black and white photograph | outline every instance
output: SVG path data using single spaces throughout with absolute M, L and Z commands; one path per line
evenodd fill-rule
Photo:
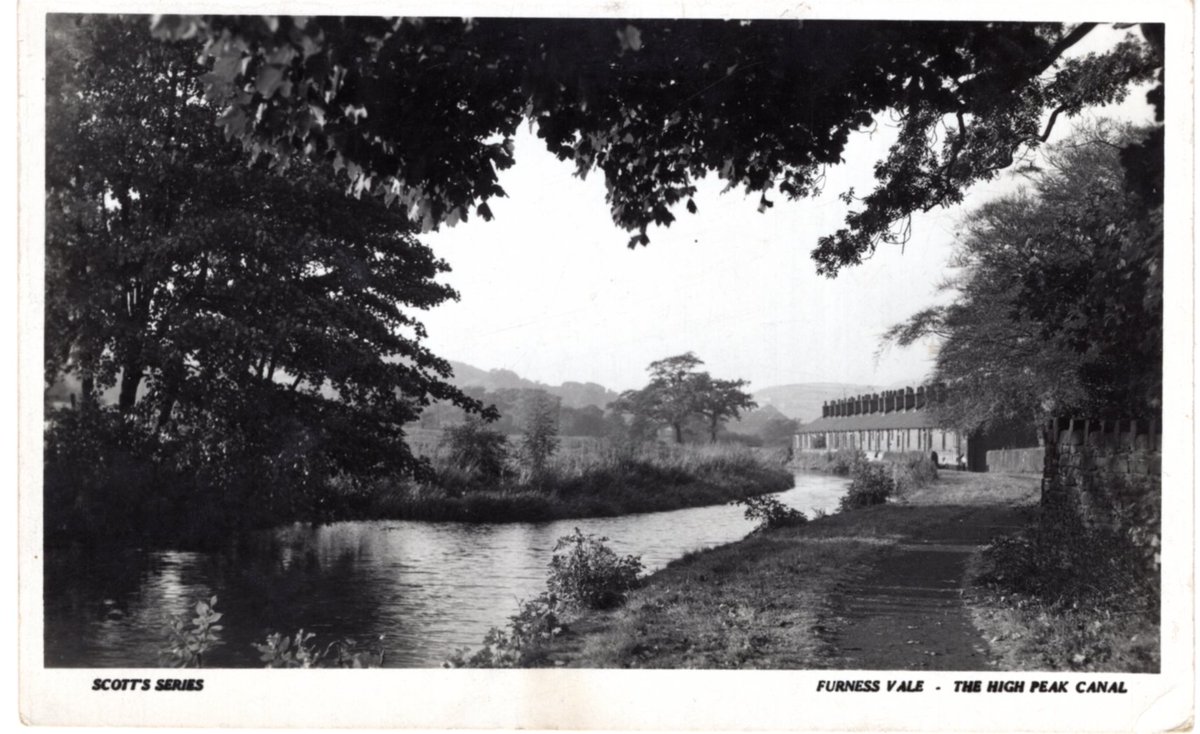
M 1105 728 L 1168 729 L 1192 717 L 1193 555 L 1192 7 L 1170 2 L 1096 12 L 1066 3 L 1012 21 L 958 13 L 857 15 L 779 5 L 566 7 L 388 8 L 210 15 L 204 5 L 95 13 L 76 6 L 22 10 L 21 716 L 31 723 L 741 728 L 772 707 L 744 693 L 758 679 L 798 697 L 762 720 L 768 728 Z M 395 676 L 437 687 L 447 713 L 388 718 L 387 704 L 346 695 Z M 488 690 L 478 709 L 568 705 L 583 676 L 597 676 L 587 713 L 471 718 L 471 686 Z M 246 710 L 260 684 L 269 698 L 292 686 L 298 712 L 328 706 L 328 719 Z M 890 719 L 892 708 L 947 712 L 947 721 Z M 724 712 L 699 722 L 668 717 L 675 706 Z M 605 714 L 602 692 L 616 686 L 631 697 Z M 317 679 L 341 686 L 322 702 Z

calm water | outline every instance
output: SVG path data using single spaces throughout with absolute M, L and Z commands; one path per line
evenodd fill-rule
M 640 554 L 649 572 L 686 553 L 739 539 L 753 529 L 739 508 L 723 505 L 613 518 L 488 525 L 402 521 L 343 522 L 324 526 L 297 525 L 280 528 L 226 553 L 135 551 L 103 558 L 62 555 L 47 559 L 45 586 L 46 666 L 83 667 L 157 667 L 166 616 L 184 613 L 191 600 L 218 595 L 217 610 L 224 613 L 223 643 L 206 657 L 206 667 L 254 667 L 260 663 L 251 642 L 261 642 L 269 632 L 313 631 L 325 642 L 347 637 L 364 642 L 383 636 L 387 666 L 410 667 L 437 666 L 457 648 L 477 647 L 488 628 L 503 624 L 520 601 L 542 592 L 554 542 L 576 528 L 610 538 L 609 545 L 622 554 Z M 811 515 L 813 510 L 834 511 L 847 481 L 820 474 L 799 474 L 796 487 L 778 495 L 781 500 Z

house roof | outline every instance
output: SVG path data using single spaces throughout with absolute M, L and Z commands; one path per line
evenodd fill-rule
M 884 429 L 931 428 L 938 426 L 930 412 L 925 410 L 917 411 L 897 411 L 886 413 L 874 413 L 835 417 L 822 417 L 800 427 L 797 433 L 820 433 L 832 431 L 848 431 Z

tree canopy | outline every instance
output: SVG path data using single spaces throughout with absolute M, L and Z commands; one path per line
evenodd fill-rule
M 455 290 L 435 280 L 449 268 L 415 239 L 404 216 L 371 198 L 349 198 L 331 172 L 298 160 L 285 177 L 247 161 L 241 148 L 223 139 L 214 123 L 217 112 L 204 101 L 195 41 L 158 43 L 147 34 L 145 18 L 56 16 L 49 18 L 47 80 L 46 381 L 51 385 L 65 373 L 80 377 L 84 412 L 116 412 L 115 421 L 152 443 L 141 458 L 168 462 L 187 475 L 261 468 L 257 489 L 282 495 L 285 474 L 301 486 L 338 474 L 357 475 L 418 471 L 423 465 L 403 442 L 403 427 L 435 398 L 478 412 L 481 406 L 445 381 L 450 366 L 423 347 L 424 327 L 411 313 L 457 297 Z M 120 382 L 119 400 L 112 409 L 97 405 L 98 390 Z
M 504 195 L 498 173 L 513 164 L 513 134 L 524 120 L 532 124 L 550 152 L 575 164 L 581 177 L 596 169 L 604 174 L 613 221 L 633 234 L 629 246 L 649 243 L 648 227 L 672 223 L 680 203 L 695 212 L 696 179 L 714 173 L 732 188 L 759 194 L 759 210 L 774 206 L 773 195 L 794 199 L 820 192 L 826 168 L 840 163 L 851 133 L 871 128 L 878 114 L 890 113 L 899 123 L 899 138 L 875 168 L 876 188 L 861 198 L 841 192 L 854 205 L 843 228 L 820 238 L 812 252 L 818 271 L 830 275 L 869 256 L 880 243 L 902 239 L 911 214 L 960 202 L 967 187 L 1008 167 L 1022 150 L 1042 144 L 1058 118 L 1123 98 L 1132 84 L 1150 80 L 1161 70 L 1161 26 L 1142 27 L 1152 44 L 1133 34 L 1107 51 L 1075 57 L 1066 53 L 1097 25 L 1048 23 L 437 18 L 159 16 L 152 23 L 159 37 L 201 39 L 212 69 L 205 79 L 207 95 L 221 110 L 221 126 L 251 151 L 281 164 L 304 156 L 347 173 L 352 192 L 372 192 L 397 205 L 425 230 L 479 216 L 489 219 L 489 199 Z
M 749 394 L 742 390 L 748 383 L 743 380 L 714 379 L 709 373 L 696 370 L 704 362 L 689 352 L 652 362 L 648 367 L 651 377 L 649 384 L 642 389 L 623 392 L 610 406 L 612 411 L 632 415 L 636 426 L 642 424 L 667 426 L 671 428 L 677 443 L 683 443 L 686 425 L 696 419 L 703 419 L 711 441 L 715 442 L 723 420 L 738 418 L 742 410 L 754 409 L 756 405 Z
M 957 293 L 952 304 L 923 310 L 890 330 L 885 338 L 906 345 L 930 334 L 942 338 L 934 378 L 949 384 L 948 399 L 938 407 L 946 421 L 963 429 L 992 428 L 1018 423 L 1030 425 L 1047 416 L 1070 415 L 1125 418 L 1155 415 L 1162 404 L 1162 200 L 1160 131 L 1099 122 L 1078 128 L 1068 139 L 1046 151 L 1043 167 L 1029 173 L 1030 184 L 1017 193 L 987 203 L 969 216 L 956 258 L 961 273 L 947 285 Z

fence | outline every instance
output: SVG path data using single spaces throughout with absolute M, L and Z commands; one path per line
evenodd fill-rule
M 1045 467 L 1045 450 L 1042 446 L 1033 448 L 992 450 L 986 451 L 986 463 L 988 472 L 1011 473 L 1027 473 L 1042 474 Z

